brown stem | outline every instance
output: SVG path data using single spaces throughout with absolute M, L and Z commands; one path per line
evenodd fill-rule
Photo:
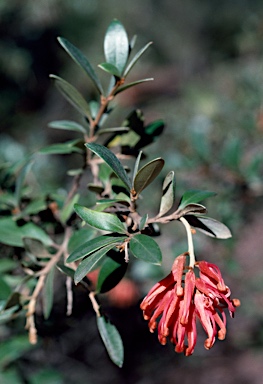
M 42 270 L 38 272 L 35 276 L 38 276 L 39 278 L 29 301 L 27 311 L 26 317 L 27 317 L 25 328 L 28 329 L 29 335 L 29 342 L 32 344 L 36 344 L 37 340 L 37 329 L 36 331 L 34 316 L 38 297 L 44 286 L 46 278 L 48 274 L 52 268 L 60 259 L 63 253 L 67 251 L 67 247 L 71 232 L 71 228 L 67 227 L 65 233 L 64 241 L 60 246 L 57 252 L 49 261 Z

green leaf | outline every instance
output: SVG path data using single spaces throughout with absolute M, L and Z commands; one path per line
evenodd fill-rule
M 129 202 L 127 202 L 127 199 L 123 200 L 124 199 L 106 199 L 104 200 L 100 200 L 96 202 L 96 206 L 94 210 L 102 212 L 100 211 L 102 211 L 117 204 L 121 204 L 127 206 L 129 206 Z
M 30 238 L 23 238 L 24 246 L 25 250 L 33 255 L 37 258 L 48 258 L 52 257 L 52 256 L 46 248 L 41 241 Z
M 130 71 L 143 54 L 149 47 L 152 43 L 153 42 L 149 42 L 140 50 L 139 50 L 130 62 L 126 68 L 123 76 L 126 77 Z
M 103 235 L 87 241 L 79 246 L 79 247 L 73 250 L 73 251 L 67 259 L 67 263 L 73 262 L 87 256 L 97 250 L 111 244 L 115 244 L 120 242 L 120 243 L 124 241 L 125 237 L 121 237 L 107 236 Z
M 0 365 L 1 369 L 2 369 L 12 362 L 16 360 L 20 357 L 25 355 L 27 351 L 33 348 L 31 344 L 30 344 L 28 340 L 28 336 L 24 334 L 25 335 L 16 335 L 13 337 L 1 342 L 0 355 Z
M 145 127 L 145 134 L 154 138 L 154 137 L 158 136 L 162 133 L 164 128 L 164 124 L 163 120 L 157 120 L 149 124 Z
M 130 249 L 133 254 L 135 257 L 143 260 L 150 263 L 160 265 L 162 260 L 162 256 L 161 251 L 157 243 L 150 237 L 146 235 L 140 234 L 133 236 L 130 241 Z
M 92 228 L 88 226 L 86 226 L 84 227 L 79 229 L 74 231 L 74 232 L 70 238 L 68 245 L 68 249 L 69 253 L 70 253 L 83 244 L 87 242 L 95 237 L 97 233 L 97 231 Z
M 99 332 L 108 353 L 110 358 L 117 366 L 121 368 L 123 364 L 124 356 L 124 350 L 122 340 L 119 333 L 114 325 L 110 323 L 108 319 L 107 319 L 103 316 L 99 316 L 101 317 L 97 317 L 97 323 Z
M 90 110 L 89 105 L 83 97 L 76 88 L 69 83 L 63 79 L 55 75 L 51 75 L 49 76 L 55 80 L 55 84 L 64 97 L 78 110 L 81 114 L 90 119 L 91 118 L 91 114 Z
M 94 143 L 86 143 L 85 146 L 106 162 L 113 171 L 123 182 L 127 187 L 130 192 L 132 186 L 127 174 L 124 168 L 116 156 L 109 150 L 105 147 L 101 145 Z
M 192 227 L 194 227 L 205 234 L 209 236 L 218 238 L 219 239 L 227 239 L 232 237 L 231 233 L 228 227 L 222 223 L 214 219 L 197 215 L 186 215 L 185 218 Z
M 181 217 L 185 215 L 192 214 L 205 214 L 207 212 L 206 207 L 200 204 L 188 204 L 188 205 L 183 208 L 184 209 L 178 210 L 176 212 L 181 215 L 179 216 Z
M 72 277 L 70 278 L 74 279 L 75 270 L 69 267 L 65 266 L 63 262 L 60 262 L 56 264 L 57 269 L 61 272 L 65 274 L 67 276 Z
M 93 82 L 98 91 L 102 94 L 103 94 L 103 89 L 99 79 L 95 71 L 92 66 L 87 59 L 80 50 L 67 40 L 64 38 L 58 37 L 58 40 L 61 45 L 65 50 L 72 58 L 88 75 Z
M 105 259 L 100 269 L 96 288 L 96 292 L 100 293 L 104 293 L 110 290 L 116 286 L 124 276 L 127 269 L 128 263 L 125 262 L 123 258 L 121 259 L 124 261 L 117 260 L 108 255 Z M 119 252 L 115 252 L 118 254 L 119 256 Z
M 17 262 L 14 261 L 14 260 L 7 258 L 1 258 L 0 261 L 0 274 L 3 274 L 10 271 L 14 270 L 17 266 Z
M 162 191 L 162 195 L 159 213 L 158 216 L 159 217 L 163 216 L 166 213 L 171 209 L 174 203 L 175 195 L 175 188 L 174 175 L 174 171 L 170 171 L 167 175 L 163 183 Z
M 15 190 L 15 194 L 16 204 L 19 205 L 21 194 L 23 184 L 27 175 L 31 169 L 34 162 L 35 161 L 31 159 L 29 162 L 24 165 L 20 171 L 18 176 L 16 180 Z
M 77 204 L 75 204 L 74 208 L 76 212 L 80 217 L 80 218 L 93 227 L 94 227 L 101 230 L 120 233 L 126 234 L 126 229 L 125 224 L 121 222 L 117 216 L 113 214 L 101 212 L 98 212 Z
M 134 189 L 138 195 L 156 178 L 162 169 L 164 165 L 164 160 L 161 158 L 157 158 L 148 163 L 143 167 L 142 167 L 136 175 L 134 181 Z
M 129 52 L 129 43 L 127 34 L 125 29 L 121 23 L 117 20 L 113 20 L 110 24 L 106 32 L 104 43 L 104 51 L 106 62 L 111 64 L 115 66 L 121 74 L 125 67 L 128 58 Z
M 99 68 L 112 75 L 118 78 L 121 78 L 121 74 L 116 66 L 110 63 L 105 62 L 107 63 L 102 63 L 98 65 Z
M 22 228 L 22 238 L 28 237 L 34 239 L 41 241 L 44 245 L 48 246 L 52 246 L 54 244 L 53 243 L 52 239 L 48 236 L 44 230 L 33 223 L 26 223 Z
M 136 159 L 135 165 L 134 166 L 132 183 L 134 184 L 134 182 L 136 175 L 138 172 L 138 170 L 142 154 L 142 151 L 140 151 Z
M 111 128 L 104 128 L 99 130 L 98 135 L 113 133 L 120 134 L 129 132 L 129 128 L 127 127 L 113 127 Z
M 87 133 L 86 129 L 81 125 L 73 121 L 67 120 L 60 120 L 58 121 L 53 121 L 48 124 L 48 125 L 50 128 L 66 130 L 79 132 L 85 134 Z
M 53 305 L 53 297 L 54 293 L 53 292 L 54 286 L 54 282 L 55 266 L 53 266 L 48 274 L 46 278 L 45 283 L 43 290 L 43 310 L 44 318 L 47 319 L 49 318 Z
M 7 283 L 3 277 L 0 277 L 0 300 L 7 300 L 11 293 L 12 292 L 10 287 Z
M 14 314 L 19 308 L 19 306 L 17 305 L 15 306 L 14 306 L 5 310 L 0 311 L 0 325 L 1 325 L 11 320 Z M 2 348 L 2 341 L 1 343 L 1 350 Z M 0 355 L 1 357 L 1 353 L 0 351 Z M 1 361 L 0 364 L 1 366 Z
M 28 215 L 34 214 L 38 214 L 41 211 L 45 210 L 47 207 L 47 203 L 45 197 L 40 197 L 33 200 L 27 204 L 27 205 L 20 214 L 16 215 L 19 217 L 22 217 Z
M 145 214 L 141 219 L 139 225 L 139 230 L 142 231 L 144 229 L 148 219 L 148 214 Z
M 209 197 L 215 196 L 217 194 L 214 192 L 198 190 L 190 190 L 183 194 L 178 209 L 182 210 L 184 208 L 189 204 L 198 203 L 203 200 Z
M 90 255 L 85 259 L 81 261 L 76 270 L 74 280 L 76 284 L 80 282 L 87 274 L 96 268 L 101 260 L 109 250 L 115 247 L 118 243 L 112 243 L 99 249 Z
M 42 241 L 42 243 L 49 246 L 53 244 L 53 243 L 49 236 L 39 227 L 32 223 L 28 223 L 23 226 L 19 227 L 16 223 L 10 216 L 6 218 L 0 218 L 0 242 L 7 245 L 20 247 L 24 247 L 23 238 L 28 237 Z
M 65 224 L 72 214 L 74 210 L 74 206 L 78 201 L 80 196 L 79 194 L 75 194 L 71 200 L 62 208 L 60 215 L 61 222 Z
M 118 88 L 114 94 L 115 95 L 116 95 L 132 87 L 140 84 L 146 82 L 152 81 L 155 79 L 151 78 L 144 78 L 146 79 L 142 79 L 129 83 Z
M 83 153 L 83 150 L 75 145 L 81 142 L 78 139 L 76 140 L 71 140 L 64 143 L 53 144 L 43 148 L 38 151 L 38 153 L 47 155 L 48 154 L 70 154 L 75 152 L 78 153 Z

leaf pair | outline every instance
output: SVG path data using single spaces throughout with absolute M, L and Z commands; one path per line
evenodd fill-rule
M 160 158 L 155 159 L 148 163 L 138 171 L 139 162 L 141 154 L 139 156 L 136 162 L 135 166 L 134 179 L 132 184 L 124 168 L 117 157 L 109 150 L 105 147 L 101 145 L 94 143 L 88 143 L 84 145 L 98 156 L 104 160 L 112 170 L 124 184 L 129 191 L 134 190 L 138 196 L 155 178 L 156 178 L 162 169 L 164 165 L 164 160 Z

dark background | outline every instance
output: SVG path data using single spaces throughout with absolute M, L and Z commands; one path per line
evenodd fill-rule
M 108 25 L 113 18 L 118 18 L 124 25 L 129 35 L 138 34 L 137 48 L 152 40 L 155 44 L 136 66 L 130 80 L 145 77 L 155 77 L 155 82 L 133 88 L 117 98 L 121 107 L 111 117 L 110 123 L 119 122 L 134 108 L 143 108 L 147 122 L 160 118 L 166 121 L 166 129 L 160 140 L 145 150 L 149 159 L 160 155 L 166 160 L 165 171 L 175 170 L 178 196 L 187 188 L 207 189 L 218 192 L 218 196 L 208 202 L 209 215 L 228 224 L 233 234 L 233 239 L 224 241 L 206 239 L 202 233 L 196 237 L 197 255 L 216 263 L 221 267 L 235 297 L 239 297 L 242 303 L 234 319 L 228 319 L 228 332 L 226 342 L 217 342 L 211 351 L 204 351 L 202 329 L 194 355 L 188 358 L 174 353 L 171 345 L 159 346 L 156 335 L 150 334 L 139 309 L 139 300 L 128 308 L 107 307 L 108 313 L 123 337 L 125 349 L 125 362 L 122 370 L 115 367 L 109 360 L 100 341 L 93 312 L 86 293 L 77 286 L 74 290 L 75 303 L 72 317 L 66 319 L 64 281 L 58 278 L 54 309 L 49 321 L 43 321 L 41 314 L 37 317 L 40 340 L 36 348 L 27 347 L 23 319 L 0 327 L 0 380 L 6 384 L 78 383 L 82 382 L 95 384 L 114 383 L 158 384 L 162 383 L 190 383 L 261 384 L 263 351 L 263 264 L 262 260 L 263 198 L 262 169 L 263 97 L 263 3 L 259 0 L 244 1 L 188 0 L 184 1 L 124 0 L 42 0 L 7 0 L 0 3 L 0 115 L 0 161 L 17 160 L 45 145 L 74 137 L 48 128 L 47 123 L 53 120 L 70 119 L 80 121 L 78 115 L 59 94 L 48 77 L 50 73 L 60 75 L 76 86 L 89 99 L 94 96 L 90 83 L 83 82 L 83 75 L 57 43 L 57 36 L 65 37 L 85 53 L 94 66 L 103 61 L 103 38 Z M 184 234 L 175 224 L 165 228 L 159 243 L 166 258 L 162 270 L 151 269 L 140 264 L 130 272 L 130 277 L 139 284 L 141 298 L 152 283 L 169 271 L 173 258 L 186 248 Z M 66 166 L 73 161 L 71 157 L 43 157 L 39 159 L 36 172 L 44 190 L 54 190 L 69 181 L 65 176 Z M 154 210 L 154 199 L 144 199 L 143 206 L 145 210 Z

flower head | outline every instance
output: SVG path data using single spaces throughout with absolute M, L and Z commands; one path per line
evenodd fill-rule
M 152 333 L 157 327 L 157 322 L 159 318 L 158 331 L 158 337 L 161 344 L 165 345 L 168 337 L 175 346 L 175 352 L 184 352 L 186 356 L 191 355 L 194 351 L 197 339 L 196 322 L 198 318 L 207 335 L 204 345 L 206 349 L 210 349 L 214 345 L 216 338 L 223 340 L 226 334 L 226 316 L 224 310 L 227 309 L 233 318 L 236 307 L 240 305 L 239 299 L 230 299 L 230 290 L 225 284 L 219 268 L 214 264 L 203 261 L 196 263 L 195 267 L 199 273 L 199 277 L 195 276 L 194 268 L 186 266 L 187 252 L 176 258 L 170 274 L 155 285 L 141 303 L 141 308 L 143 311 L 144 319 L 149 321 L 149 328 Z

